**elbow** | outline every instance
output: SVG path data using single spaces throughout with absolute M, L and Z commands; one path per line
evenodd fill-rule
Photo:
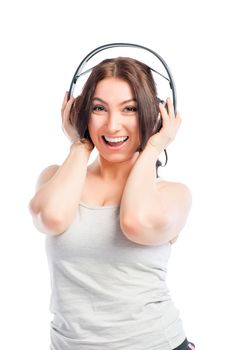
M 28 204 L 28 208 L 31 214 L 34 215 L 38 214 L 39 213 L 39 209 L 38 206 L 36 206 L 34 198 L 36 197 L 33 197 Z
M 151 225 L 146 225 L 146 223 L 141 223 L 138 221 L 132 221 L 126 220 L 121 224 L 121 228 L 123 233 L 126 237 L 126 238 L 135 243 L 143 245 L 153 245 L 155 246 L 163 244 L 169 241 L 167 234 L 170 229 L 169 228 L 169 224 L 166 222 L 163 223 L 161 220 L 160 224 L 156 227 Z
M 62 221 L 55 217 L 48 216 L 48 215 L 42 212 L 42 213 L 37 214 L 37 218 L 36 221 L 42 230 L 41 232 L 52 235 L 53 236 L 57 236 L 61 234 L 66 230 Z
M 30 212 L 32 216 L 40 215 L 43 224 L 49 227 L 62 227 L 63 225 L 64 220 L 61 217 L 61 216 L 54 212 L 49 209 L 42 209 L 35 203 L 34 198 L 29 202 L 28 207 Z
M 122 231 L 126 236 L 130 236 L 137 235 L 137 233 L 139 230 L 139 224 L 136 219 L 133 220 L 128 217 L 121 220 L 120 221 L 120 226 Z
M 63 225 L 63 221 L 58 217 L 51 215 L 48 213 L 41 212 L 40 214 L 41 216 L 41 220 L 46 227 L 50 230 L 58 234 L 62 232 L 63 232 L 64 227 Z
M 57 216 L 53 215 L 50 213 L 43 211 L 35 211 L 33 207 L 29 204 L 29 209 L 32 216 L 33 222 L 35 226 L 38 230 L 39 231 L 43 233 L 56 236 L 57 235 L 62 234 L 65 230 L 64 223 L 62 219 Z
M 162 216 L 158 217 L 157 224 L 157 225 L 150 223 L 146 220 L 140 219 L 140 216 L 133 218 L 128 217 L 122 220 L 121 227 L 124 231 L 131 235 L 141 235 L 143 231 L 144 232 L 149 232 L 147 233 L 154 232 L 161 232 L 162 230 L 166 230 L 170 224 L 167 220 L 162 218 Z

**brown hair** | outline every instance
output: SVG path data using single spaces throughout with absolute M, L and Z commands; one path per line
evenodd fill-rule
M 131 87 L 138 106 L 139 130 L 140 144 L 136 151 L 143 151 L 149 138 L 155 133 L 159 131 L 161 127 L 160 121 L 158 118 L 159 109 L 157 97 L 157 91 L 155 82 L 149 67 L 141 62 L 132 58 L 126 57 L 116 57 L 118 58 L 106 59 L 94 67 L 83 88 L 81 95 L 74 100 L 70 115 L 70 120 L 72 124 L 76 129 L 80 139 L 86 138 L 92 143 L 88 130 L 88 125 L 89 119 L 92 109 L 92 101 L 97 83 L 103 79 L 109 77 L 119 78 L 127 82 Z M 156 170 L 161 163 L 157 159 Z

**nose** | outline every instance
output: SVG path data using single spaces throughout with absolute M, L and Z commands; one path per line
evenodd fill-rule
M 121 129 L 121 116 L 116 112 L 112 112 L 114 113 L 109 113 L 107 121 L 107 128 L 109 133 L 111 134 Z

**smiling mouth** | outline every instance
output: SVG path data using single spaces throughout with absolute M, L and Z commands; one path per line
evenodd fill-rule
M 114 149 L 118 150 L 118 149 L 122 148 L 122 146 L 129 140 L 129 136 L 126 140 L 118 142 L 110 142 L 105 140 L 104 136 L 102 136 L 102 137 L 104 144 L 106 144 L 109 149 Z
M 128 136 L 127 139 L 123 141 L 117 142 L 111 142 L 106 140 L 104 136 L 102 136 L 102 138 L 106 144 L 108 144 L 110 146 L 115 147 L 121 145 L 126 142 L 129 138 Z

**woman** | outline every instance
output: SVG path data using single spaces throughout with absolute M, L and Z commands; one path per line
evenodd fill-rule
M 50 311 L 55 315 L 51 324 L 51 349 L 75 350 L 110 349 L 145 350 L 194 349 L 194 344 L 188 342 L 179 314 L 171 299 L 166 283 L 167 264 L 170 254 L 171 244 L 175 242 L 187 219 L 192 202 L 190 189 L 184 184 L 165 181 L 155 176 L 155 162 L 162 151 L 173 141 L 181 123 L 179 112 L 175 116 L 170 98 L 167 99 L 167 108 L 158 103 L 155 84 L 149 67 L 138 61 L 130 58 L 119 57 L 105 60 L 94 68 L 79 97 L 68 101 L 66 92 L 62 107 L 62 118 L 63 130 L 71 142 L 69 155 L 61 166 L 55 165 L 49 166 L 40 174 L 37 184 L 37 191 L 30 203 L 30 208 L 36 227 L 42 232 L 46 233 L 46 250 L 51 276 L 52 289 Z M 90 155 L 95 146 L 99 152 L 95 161 L 87 167 Z M 162 128 L 158 131 L 159 113 L 162 118 Z

